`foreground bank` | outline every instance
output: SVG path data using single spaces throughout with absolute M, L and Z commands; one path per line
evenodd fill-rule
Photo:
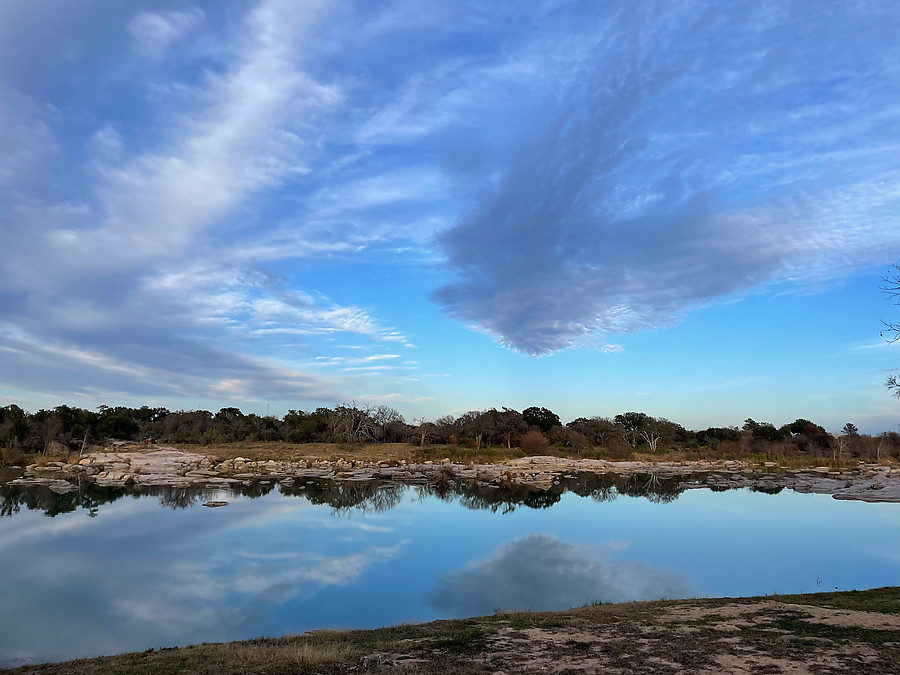
M 870 590 L 757 598 L 663 601 L 591 606 L 561 612 L 500 614 L 465 620 L 450 620 L 361 631 L 319 631 L 301 636 L 182 647 L 19 668 L 9 673 L 148 675 L 175 673 L 195 675 L 214 673 L 257 674 L 382 672 L 407 674 L 450 673 L 461 675 L 481 673 L 658 673 L 664 675 L 770 673 L 833 673 L 893 675 L 900 671 L 900 586 Z

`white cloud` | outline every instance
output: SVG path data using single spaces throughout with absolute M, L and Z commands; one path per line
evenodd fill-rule
M 143 57 L 152 60 L 160 60 L 166 55 L 173 43 L 185 37 L 187 33 L 200 24 L 205 20 L 205 14 L 198 8 L 193 8 L 188 11 L 170 11 L 156 12 L 142 11 L 135 15 L 129 23 L 127 29 L 132 38 L 134 50 Z
M 241 400 L 246 398 L 340 400 L 334 381 L 310 376 L 272 357 L 247 356 L 247 343 L 291 334 L 317 336 L 350 332 L 377 341 L 407 341 L 395 328 L 385 327 L 364 310 L 287 288 L 285 281 L 260 267 L 260 261 L 288 257 L 310 257 L 354 248 L 347 241 L 319 242 L 285 230 L 245 234 L 223 242 L 223 230 L 249 199 L 308 173 L 307 159 L 319 152 L 317 117 L 342 98 L 338 88 L 320 84 L 303 69 L 304 47 L 327 11 L 322 3 L 296 3 L 266 0 L 249 12 L 240 37 L 224 56 L 224 66 L 192 86 L 195 95 L 161 111 L 167 122 L 157 143 L 132 142 L 129 129 L 113 122 L 103 124 L 88 141 L 85 175 L 96 197 L 89 206 L 38 200 L 31 177 L 43 179 L 58 146 L 50 127 L 55 110 L 34 104 L 28 97 L 0 96 L 0 150 L 10 144 L 0 160 L 0 201 L 5 190 L 11 204 L 3 223 L 6 253 L 0 260 L 0 296 L 7 324 L 1 337 L 2 385 L 57 394 L 205 396 Z M 136 48 L 156 59 L 203 20 L 201 11 L 138 14 L 129 26 Z M 129 155 L 129 145 L 141 150 Z
M 287 557 L 257 562 L 248 558 L 237 570 L 234 588 L 241 593 L 260 597 L 270 602 L 282 603 L 307 593 L 313 589 L 328 586 L 343 586 L 355 582 L 366 569 L 375 563 L 393 558 L 405 544 L 401 543 L 391 547 L 371 547 L 359 553 L 342 556 L 328 556 L 294 553 Z

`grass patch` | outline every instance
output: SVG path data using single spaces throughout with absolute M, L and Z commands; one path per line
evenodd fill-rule
M 460 630 L 445 637 L 440 637 L 434 640 L 433 644 L 436 649 L 452 654 L 477 654 L 487 650 L 488 646 L 487 635 L 484 629 L 476 626 Z
M 888 643 L 900 643 L 900 631 L 864 628 L 856 626 L 836 626 L 828 624 L 812 622 L 793 618 L 781 618 L 774 625 L 779 628 L 802 638 L 820 638 L 840 643 L 853 642 L 864 642 L 868 644 L 879 646 Z
M 776 596 L 779 601 L 798 604 L 818 606 L 836 609 L 853 610 L 895 614 L 900 614 L 900 587 L 885 587 L 861 591 L 854 591 Z

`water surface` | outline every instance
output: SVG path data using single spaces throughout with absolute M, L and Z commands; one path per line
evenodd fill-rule
M 517 488 L 437 493 L 433 489 L 312 480 L 291 487 L 255 484 L 238 492 L 158 488 L 131 491 L 84 486 L 81 492 L 57 496 L 46 489 L 3 487 L 0 497 L 0 583 L 5 628 L 0 633 L 0 663 L 55 660 L 201 642 L 285 635 L 322 627 L 353 628 L 490 613 L 502 609 L 561 609 L 593 602 L 674 597 L 751 595 L 876 587 L 900 582 L 900 505 L 838 501 L 823 495 L 677 489 L 677 483 L 658 483 L 640 478 L 580 476 L 546 494 Z M 210 498 L 231 502 L 222 509 L 201 506 Z

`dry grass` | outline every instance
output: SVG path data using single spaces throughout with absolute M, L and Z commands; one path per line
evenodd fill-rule
M 498 446 L 484 447 L 478 449 L 461 445 L 427 445 L 423 447 L 408 443 L 374 443 L 370 444 L 322 443 L 294 444 L 282 442 L 237 442 L 233 443 L 202 445 L 178 445 L 182 449 L 207 455 L 219 460 L 241 457 L 254 460 L 298 461 L 309 459 L 334 461 L 341 459 L 360 462 L 397 464 L 401 461 L 416 462 L 449 460 L 463 464 L 490 464 L 528 456 L 523 449 Z M 781 469 L 799 469 L 826 466 L 833 470 L 852 470 L 860 464 L 860 460 L 844 458 L 840 463 L 828 457 L 769 455 L 737 457 L 709 451 L 665 451 L 654 453 L 631 451 L 610 451 L 601 447 L 580 450 L 550 446 L 542 453 L 555 456 L 576 459 L 604 459 L 612 461 L 632 461 L 685 463 L 693 461 L 716 461 L 734 459 L 762 467 L 765 461 L 776 462 Z M 882 459 L 881 464 L 892 465 L 891 461 Z
M 498 447 L 476 449 L 458 445 L 427 445 L 423 447 L 407 443 L 355 444 L 320 443 L 294 444 L 279 442 L 267 442 L 245 443 L 236 443 L 201 445 L 178 445 L 180 449 L 208 455 L 220 460 L 242 457 L 254 460 L 298 461 L 310 458 L 333 461 L 340 459 L 375 463 L 384 462 L 395 464 L 401 461 L 411 462 L 438 461 L 447 458 L 458 463 L 489 463 L 526 456 L 523 450 L 516 448 L 510 449 Z M 553 452 L 562 456 L 578 456 L 565 453 Z

